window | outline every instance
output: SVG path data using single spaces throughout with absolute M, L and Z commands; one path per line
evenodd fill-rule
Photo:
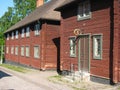
M 14 39 L 14 32 L 12 32 L 12 36 L 11 39 Z
M 30 50 L 29 46 L 26 46 L 26 57 L 29 57 L 30 55 Z
M 23 27 L 21 34 L 21 37 L 24 38 L 24 34 L 25 30 Z
M 39 50 L 39 46 L 34 46 L 34 58 L 39 58 L 40 57 L 39 54 L 40 54 Z
M 24 46 L 21 46 L 21 56 L 24 56 Z
M 102 35 L 93 35 L 93 58 L 96 59 L 102 59 Z
M 16 39 L 18 39 L 18 31 L 16 31 Z
M 26 29 L 26 37 L 29 37 L 30 35 L 30 28 L 28 26 Z
M 70 37 L 70 57 L 76 57 L 76 48 L 75 39 L 77 38 L 74 37 Z
M 34 33 L 36 36 L 40 34 L 40 24 L 36 24 L 34 27 Z
M 83 1 L 83 2 L 79 4 L 78 8 L 78 12 L 77 19 L 80 20 L 91 18 L 90 5 L 90 1 L 88 0 L 87 1 Z
M 7 34 L 7 40 L 9 40 L 9 34 Z
M 7 55 L 9 52 L 9 47 L 7 45 L 6 50 Z
M 11 50 L 11 54 L 14 54 L 14 47 L 12 45 Z
M 15 49 L 15 55 L 18 55 L 18 46 L 16 46 Z

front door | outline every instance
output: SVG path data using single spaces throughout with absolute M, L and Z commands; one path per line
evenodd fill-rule
M 90 35 L 88 34 L 86 35 L 79 35 L 78 44 L 78 68 L 80 72 L 84 72 L 89 73 L 90 65 L 90 59 L 89 61 L 90 57 Z

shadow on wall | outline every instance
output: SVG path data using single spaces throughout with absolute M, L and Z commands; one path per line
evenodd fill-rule
M 4 77 L 9 77 L 12 76 L 2 71 L 0 71 L 0 79 Z
M 57 70 L 58 74 L 61 74 L 60 65 L 60 37 L 53 39 L 53 41 L 57 48 Z

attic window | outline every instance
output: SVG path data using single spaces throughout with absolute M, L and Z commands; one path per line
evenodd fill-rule
M 78 9 L 78 13 L 77 18 L 78 20 L 82 20 L 91 18 L 90 5 L 90 1 L 88 0 L 86 1 L 84 1 L 79 4 Z

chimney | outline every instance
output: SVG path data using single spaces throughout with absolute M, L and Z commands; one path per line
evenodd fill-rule
M 44 0 L 36 0 L 36 7 L 38 7 L 44 4 Z

